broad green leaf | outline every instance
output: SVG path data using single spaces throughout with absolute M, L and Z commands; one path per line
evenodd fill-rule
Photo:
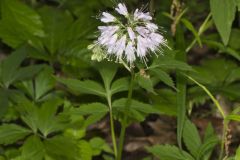
M 158 110 L 152 106 L 148 104 L 140 102 L 136 100 L 132 99 L 131 102 L 131 106 L 130 104 L 129 108 L 125 108 L 127 99 L 126 98 L 122 98 L 122 99 L 115 100 L 112 105 L 113 109 L 114 116 L 115 114 L 117 118 L 121 119 L 122 115 L 125 115 L 126 117 L 126 113 L 125 110 L 127 110 L 127 117 L 131 118 L 128 120 L 133 121 L 143 121 L 146 117 L 147 115 L 152 113 L 156 114 L 160 113 L 159 110 Z
M 24 123 L 26 123 L 32 130 L 35 134 L 37 131 L 38 112 L 38 107 L 31 102 L 25 97 L 21 95 L 14 95 L 12 98 L 12 100 L 16 103 L 16 107 L 15 109 L 19 112 Z
M 4 24 L 3 28 L 0 27 L 0 37 L 3 38 L 4 42 L 13 47 L 17 47 L 18 46 L 25 41 L 29 40 L 31 36 L 35 36 L 42 37 L 44 36 L 43 25 L 40 17 L 37 13 L 37 12 L 32 9 L 22 2 L 18 0 L 2 0 L 1 3 L 1 15 L 2 21 L 1 19 L 1 24 Z M 17 40 L 14 40 L 15 36 Z
M 48 92 L 52 89 L 54 88 L 55 80 L 52 76 L 53 74 L 53 69 L 51 68 L 46 67 L 43 71 L 38 74 L 35 79 L 35 96 L 36 100 L 40 99 L 42 97 Z
M 185 144 L 187 148 L 194 157 L 198 157 L 197 156 L 199 148 L 201 145 L 201 141 L 200 136 L 196 127 L 191 121 L 187 120 L 186 120 L 184 125 L 183 134 L 183 139 Z
M 197 160 L 198 159 L 202 159 L 201 158 L 209 155 L 209 152 L 211 155 L 211 151 L 212 152 L 214 148 L 217 144 L 219 141 L 217 137 L 218 136 L 214 136 L 210 137 L 202 144 L 198 150 Z
M 150 69 L 158 68 L 167 69 L 176 69 L 184 71 L 191 71 L 193 70 L 192 67 L 185 63 L 180 61 L 168 58 L 161 59 L 159 58 L 158 57 L 159 61 L 155 61 L 149 68 Z
M 18 67 L 21 65 L 22 61 L 26 58 L 27 54 L 26 55 L 27 51 L 26 52 L 25 48 L 20 48 L 13 52 L 12 54 L 2 61 L 1 66 L 1 73 L 2 71 L 1 79 L 2 83 L 7 87 L 9 86 L 13 78 L 17 72 Z
M 146 77 L 143 75 L 137 74 L 136 79 L 140 87 L 144 88 L 145 89 L 150 92 L 155 94 L 154 89 L 154 87 L 152 81 L 150 77 Z
M 115 75 L 117 71 L 117 66 L 113 64 L 106 63 L 102 63 L 98 65 L 97 66 L 97 67 L 103 80 L 106 90 L 110 90 L 110 86 Z
M 230 38 L 229 43 L 229 47 L 230 47 L 235 50 L 240 50 L 240 46 L 238 45 L 240 42 L 240 37 L 239 39 L 240 35 L 240 29 L 232 29 Z
M 152 153 L 152 154 L 161 159 L 166 160 L 194 160 L 194 159 L 191 155 L 184 151 L 182 151 L 178 148 L 176 146 L 164 145 L 155 145 L 155 146 L 147 148 L 148 152 Z
M 92 160 L 93 153 L 92 148 L 89 142 L 85 141 L 86 140 L 81 140 L 78 144 L 78 146 L 80 150 L 79 153 L 80 151 L 80 155 L 81 159 L 86 160 Z
M 156 91 L 157 93 L 157 95 L 151 95 L 150 98 L 151 102 L 152 100 L 152 104 L 161 114 L 165 114 L 171 116 L 177 116 L 177 112 L 176 99 L 176 93 L 169 89 L 161 89 Z
M 195 37 L 195 38 L 200 46 L 202 47 L 202 43 L 197 31 L 196 30 L 193 25 L 190 21 L 184 18 L 181 19 L 181 20 L 186 27 L 186 28 L 192 32 Z
M 57 54 L 58 51 L 61 52 L 60 48 L 61 48 L 66 45 L 65 44 L 66 32 L 69 28 L 73 21 L 73 20 L 72 16 L 68 13 L 67 12 L 63 12 L 60 10 L 56 8 L 50 7 L 42 7 L 39 12 L 43 21 L 43 23 L 45 27 L 46 36 L 43 38 L 43 42 L 46 47 L 50 53 L 51 54 Z
M 8 107 L 8 103 L 9 103 L 8 99 L 8 95 L 7 91 L 6 91 L 2 89 L 0 89 L 0 118 L 6 114 Z
M 46 153 L 50 155 L 54 155 L 64 157 L 67 159 L 73 159 L 77 158 L 78 147 L 76 143 L 71 139 L 66 137 L 60 136 L 56 136 L 52 138 L 50 138 L 44 141 L 44 145 L 46 150 Z
M 212 145 L 210 144 L 214 144 L 214 137 L 215 137 L 216 143 L 216 144 L 218 143 L 218 139 L 214 132 L 214 130 L 211 124 L 212 123 L 209 123 L 205 131 L 204 136 L 204 140 L 202 145 L 204 146 L 206 142 L 207 143 L 210 142 L 209 145 L 207 145 L 207 147 L 209 146 L 210 147 L 209 150 L 205 153 L 203 153 L 203 155 L 198 154 L 198 157 L 202 157 L 200 156 L 205 157 L 202 159 L 206 160 L 209 160 L 211 156 L 212 152 L 214 148 L 214 145 L 213 145 L 212 149 L 210 146 Z M 202 146 L 199 148 L 203 148 Z
M 12 22 L 8 22 L 0 20 L 0 37 L 2 40 L 2 42 L 13 48 L 16 48 L 22 44 L 27 40 L 25 39 L 29 39 L 29 35 L 25 35 L 27 34 L 21 31 L 24 31 L 20 28 L 15 27 L 10 23 Z
M 210 124 L 212 123 L 209 123 L 205 131 L 204 136 L 204 141 L 208 141 L 206 140 L 214 135 L 214 129 L 212 125 Z
M 90 94 L 99 96 L 104 97 L 106 97 L 106 94 L 104 89 L 100 83 L 90 80 L 86 80 L 82 81 L 76 79 L 72 79 L 68 78 L 69 79 L 60 78 L 56 78 L 59 82 L 65 85 L 72 91 L 75 93 L 80 94 L 78 93 L 86 94 Z
M 45 152 L 44 146 L 39 137 L 35 136 L 32 136 L 28 138 L 25 142 L 21 148 L 22 152 L 22 156 L 24 160 L 42 160 L 44 156 Z
M 227 116 L 226 119 L 235 121 L 240 122 L 240 115 L 232 114 L 231 114 Z
M 227 77 L 226 81 L 227 83 L 231 83 L 235 81 L 240 80 L 240 68 L 238 67 L 239 68 L 232 69 L 232 70 Z
M 37 123 L 38 127 L 41 132 L 45 137 L 52 132 L 57 130 L 60 126 L 61 129 L 61 124 L 64 128 L 64 124 L 58 123 L 56 116 L 57 110 L 60 105 L 62 105 L 63 101 L 59 99 L 53 99 L 43 103 L 43 104 L 38 111 L 38 119 Z
M 105 114 L 102 112 L 103 113 L 93 114 L 87 117 L 85 121 L 84 122 L 84 127 L 86 128 L 91 125 L 94 124 L 96 124 L 98 122 L 102 119 L 103 119 L 106 114 L 105 112 Z
M 89 104 L 81 105 L 77 108 L 75 108 L 70 111 L 72 115 L 73 114 L 82 115 L 103 114 L 105 115 L 108 111 L 108 107 L 105 105 L 101 103 L 93 103 Z
M 218 32 L 219 32 L 223 42 L 226 46 L 228 43 L 231 32 L 232 24 L 235 17 L 236 8 L 236 4 L 235 0 L 210 0 L 210 5 L 212 16 L 217 28 Z
M 210 47 L 216 48 L 220 50 L 220 53 L 227 54 L 233 57 L 239 61 L 240 61 L 240 55 L 239 51 L 237 51 L 229 47 L 225 46 L 221 43 L 216 41 L 217 40 L 202 40 L 203 42 L 204 43 L 208 45 Z
M 95 156 L 100 155 L 102 151 L 108 152 L 109 153 L 113 153 L 112 149 L 110 147 L 105 141 L 105 140 L 99 137 L 96 137 L 92 138 L 89 142 L 93 151 L 93 155 Z
M 157 76 L 157 78 L 158 78 L 167 85 L 175 89 L 175 87 L 174 83 L 172 79 L 169 75 L 170 74 L 168 74 L 164 71 L 158 68 L 151 70 L 153 73 L 153 74 Z
M 207 60 L 203 61 L 202 66 L 195 66 L 194 68 L 196 72 L 191 72 L 190 74 L 193 78 L 202 83 L 211 85 L 212 86 L 221 86 L 222 88 L 222 84 L 231 82 L 231 79 L 234 78 L 232 74 L 237 68 L 238 70 L 237 64 L 233 61 L 221 58 L 215 58 L 217 59 Z M 238 78 L 236 74 L 236 78 Z M 224 65 L 224 66 L 222 65 L 223 63 Z
M 118 79 L 112 83 L 111 88 L 111 93 L 112 95 L 116 93 L 122 92 L 123 91 L 127 91 L 129 87 L 129 79 L 127 78 L 121 78 L 119 79 Z
M 41 69 L 42 71 L 43 65 L 31 65 L 33 66 L 22 67 L 18 69 L 16 74 L 14 75 L 9 83 L 12 83 L 18 81 L 29 79 L 36 75 Z
M 23 138 L 31 133 L 31 131 L 18 125 L 12 124 L 4 124 L 0 126 L 0 144 L 4 144 L 6 145 L 14 143 L 21 139 L 23 139 Z

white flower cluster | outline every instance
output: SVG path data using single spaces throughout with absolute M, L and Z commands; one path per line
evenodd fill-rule
M 94 46 L 101 47 L 106 51 L 106 57 L 116 56 L 117 60 L 126 59 L 131 66 L 135 60 L 139 58 L 145 62 L 147 60 L 146 56 L 150 51 L 154 53 L 160 51 L 161 46 L 166 46 L 166 40 L 158 31 L 158 26 L 152 22 L 152 17 L 149 12 L 145 13 L 137 8 L 134 13 L 129 13 L 124 3 L 119 3 L 115 10 L 122 16 L 117 17 L 107 12 L 103 12 L 100 20 L 104 23 L 106 23 L 106 26 L 99 26 L 98 28 L 100 32 L 99 38 L 95 41 Z

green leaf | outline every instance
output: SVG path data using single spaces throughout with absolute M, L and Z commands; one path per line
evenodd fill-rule
M 30 36 L 35 36 L 42 37 L 44 36 L 43 25 L 39 15 L 32 9 L 19 0 L 2 0 L 1 3 L 1 17 L 2 19 L 0 23 L 5 25 L 1 28 L 0 26 L 0 37 L 3 38 L 4 42 L 13 47 L 16 47 L 25 41 L 31 39 Z M 15 38 L 19 40 L 14 40 Z
M 93 114 L 87 117 L 85 121 L 84 122 L 84 127 L 87 128 L 89 126 L 98 122 L 102 119 L 103 119 L 106 114 L 102 113 L 97 113 L 99 114 Z
M 16 106 L 16 110 L 20 113 L 21 117 L 21 118 L 32 130 L 35 134 L 37 131 L 37 127 L 38 115 L 37 110 L 38 112 L 38 107 L 36 106 L 25 97 L 21 95 L 16 95 L 12 97 L 13 101 L 17 104 Z
M 227 120 L 231 120 L 235 121 L 240 122 L 240 115 L 232 114 L 228 115 L 226 118 Z
M 80 149 L 80 155 L 81 159 L 86 160 L 92 160 L 93 153 L 92 148 L 90 144 L 91 143 L 86 142 L 88 141 L 82 140 L 78 143 L 78 145 Z
M 22 156 L 24 160 L 42 160 L 44 156 L 45 152 L 44 146 L 39 137 L 35 136 L 32 136 L 28 138 L 25 142 L 21 149 L 22 149 Z
M 55 83 L 55 79 L 52 77 L 53 73 L 53 69 L 49 67 L 46 67 L 43 71 L 38 74 L 35 79 L 35 99 L 38 100 L 42 97 L 48 92 L 52 89 L 54 88 Z
M 92 103 L 90 104 L 80 105 L 80 107 L 72 109 L 70 112 L 72 113 L 70 114 L 85 115 L 99 114 L 103 114 L 105 115 L 108 111 L 108 107 L 105 105 L 101 103 Z
M 197 159 L 201 159 L 203 157 L 209 156 L 209 152 L 211 155 L 211 151 L 212 152 L 214 148 L 217 144 L 219 141 L 217 137 L 218 136 L 214 136 L 210 137 L 202 144 L 198 150 L 198 152 Z
M 214 129 L 212 125 L 210 124 L 212 123 L 209 123 L 205 131 L 204 136 L 204 142 L 208 140 L 207 139 L 213 136 L 214 134 Z
M 236 152 L 235 159 L 236 160 L 240 159 L 240 148 L 239 146 Z
M 2 89 L 0 89 L 0 118 L 5 115 L 8 109 L 8 105 L 9 101 L 8 99 L 8 95 L 7 91 L 6 91 Z
M 186 27 L 186 28 L 192 32 L 195 37 L 195 38 L 197 41 L 200 47 L 202 47 L 202 43 L 199 35 L 198 34 L 198 33 L 191 22 L 188 20 L 184 18 L 181 19 L 181 20 Z
M 0 126 L 0 144 L 2 144 L 6 145 L 14 143 L 19 140 L 24 138 L 26 136 L 31 133 L 31 131 L 27 129 L 17 125 L 13 124 L 4 124 Z
M 158 68 L 165 69 L 177 69 L 183 71 L 193 71 L 192 67 L 185 63 L 178 60 L 176 60 L 168 58 L 162 58 L 164 59 L 159 58 L 158 57 L 159 61 L 155 61 L 149 68 L 150 69 Z
M 52 132 L 56 131 L 65 126 L 64 123 L 62 123 L 58 122 L 57 115 L 56 117 L 57 110 L 60 105 L 62 105 L 63 101 L 60 99 L 52 99 L 44 103 L 43 104 L 38 111 L 38 118 L 37 125 L 39 129 L 41 132 L 45 137 Z
M 50 155 L 63 157 L 69 159 L 73 159 L 77 158 L 77 154 L 78 148 L 76 143 L 71 139 L 66 137 L 60 136 L 55 136 L 55 137 L 48 139 L 44 141 L 44 145 L 46 150 L 46 153 Z
M 16 74 L 14 76 L 9 83 L 12 83 L 18 81 L 29 79 L 33 77 L 35 75 L 41 70 L 42 70 L 43 66 L 44 65 L 31 65 L 33 66 L 22 67 L 18 69 Z
M 158 68 L 151 70 L 153 73 L 153 74 L 157 76 L 157 78 L 158 78 L 167 85 L 175 89 L 175 86 L 173 81 L 171 77 L 164 71 Z
M 22 62 L 26 57 L 27 56 L 25 48 L 20 48 L 15 51 L 9 56 L 1 62 L 1 75 L 0 75 L 2 83 L 7 87 L 9 86 L 13 78 L 17 72 L 18 67 L 20 66 Z
M 176 146 L 164 145 L 155 145 L 155 146 L 147 148 L 148 152 L 152 153 L 153 154 L 157 157 L 164 160 L 194 160 L 194 159 L 191 155 L 184 151 L 182 151 L 178 148 Z
M 184 125 L 183 134 L 183 139 L 185 144 L 187 148 L 194 157 L 197 157 L 198 152 L 199 148 L 201 145 L 201 141 L 198 131 L 196 127 L 191 121 L 187 120 L 186 120 Z
M 240 53 L 237 51 L 229 47 L 225 46 L 221 43 L 220 43 L 215 40 L 201 40 L 210 47 L 216 48 L 220 50 L 220 53 L 227 54 L 233 57 L 239 61 L 240 61 Z
M 214 58 L 216 59 L 212 59 L 203 61 L 202 66 L 196 66 L 193 68 L 197 71 L 195 72 L 191 72 L 190 74 L 193 78 L 202 83 L 211 85 L 216 86 L 216 85 L 222 87 L 222 84 L 227 82 L 231 82 L 231 79 L 234 80 L 233 74 L 235 70 L 238 72 L 236 69 L 238 69 L 237 64 L 233 61 L 221 58 Z M 221 65 L 224 64 L 224 67 Z M 236 79 L 238 78 L 237 76 Z
M 215 146 L 214 143 L 218 144 L 216 143 L 218 143 L 218 137 L 215 135 L 214 130 L 211 124 L 212 123 L 209 123 L 206 130 L 205 131 L 204 136 L 204 140 L 202 146 L 199 148 L 198 157 L 200 160 L 200 157 L 205 157 L 202 159 L 206 160 L 210 159 L 212 152 Z M 205 147 L 208 147 L 208 150 L 204 153 L 205 152 L 201 153 L 201 151 L 200 153 L 201 149 L 205 149 Z M 207 144 L 209 145 L 206 145 Z
M 96 96 L 106 97 L 106 94 L 104 89 L 101 84 L 98 83 L 94 81 L 90 80 L 86 80 L 82 81 L 75 79 L 71 79 L 57 78 L 56 76 L 57 81 L 58 81 L 63 84 L 67 86 L 69 89 L 75 93 L 80 93 L 87 94 L 98 95 Z
M 113 64 L 109 63 L 111 64 L 107 63 L 102 63 L 98 65 L 97 66 L 97 67 L 103 80 L 106 90 L 109 90 L 110 88 L 110 86 L 115 75 L 117 71 L 117 66 Z
M 239 40 L 240 34 L 240 29 L 232 29 L 230 38 L 229 43 L 229 47 L 230 47 L 235 50 L 240 50 L 240 46 L 238 45 L 236 45 L 240 43 L 240 38 Z
M 140 102 L 136 100 L 132 99 L 131 101 L 131 105 L 130 105 L 128 110 L 128 114 L 127 116 L 132 120 L 143 121 L 146 117 L 148 114 L 155 113 L 161 113 L 155 108 L 152 107 L 154 106 L 141 102 Z M 115 100 L 112 105 L 113 109 L 113 113 L 119 118 L 121 118 L 121 116 L 125 114 L 125 107 L 127 99 L 126 98 L 122 98 L 122 99 Z
M 161 90 L 157 90 L 157 95 L 150 95 L 150 100 L 152 101 L 152 105 L 162 114 L 165 114 L 171 116 L 177 116 L 177 112 L 176 99 L 176 93 L 169 89 L 159 89 Z
M 236 4 L 237 6 L 239 12 L 240 10 L 240 0 L 236 0 Z
M 232 24 L 235 17 L 236 8 L 236 4 L 235 0 L 210 0 L 210 6 L 212 15 L 218 31 L 219 32 L 223 42 L 226 46 L 228 43 L 231 32 Z M 224 11 L 226 12 L 223 12 Z
M 129 79 L 127 78 L 122 78 L 118 79 L 112 83 L 111 88 L 111 93 L 113 96 L 113 94 L 125 91 L 127 91 L 129 87 Z
M 145 89 L 150 92 L 155 94 L 152 81 L 150 78 L 151 77 L 142 76 L 144 75 L 137 74 L 136 79 L 140 87 L 141 87 Z
M 62 12 L 62 11 L 56 8 L 48 7 L 44 6 L 46 7 L 41 8 L 39 12 L 42 18 L 45 28 L 46 35 L 43 39 L 43 42 L 46 47 L 50 53 L 51 55 L 56 54 L 57 54 L 57 51 L 61 52 L 60 48 L 62 48 L 65 46 L 66 40 L 66 34 L 69 28 L 73 21 L 73 19 L 71 15 L 66 12 Z
M 91 146 L 93 151 L 93 155 L 95 156 L 100 155 L 102 151 L 108 152 L 109 153 L 113 153 L 112 149 L 110 147 L 105 141 L 105 140 L 99 137 L 95 137 L 93 138 L 92 138 L 89 142 Z

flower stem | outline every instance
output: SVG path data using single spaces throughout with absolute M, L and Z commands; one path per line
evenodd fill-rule
M 121 126 L 121 130 L 120 134 L 119 141 L 118 151 L 117 160 L 121 160 L 122 159 L 122 155 L 124 142 L 126 130 L 127 125 L 128 115 L 129 107 L 131 106 L 132 94 L 133 90 L 134 80 L 135 75 L 133 69 L 131 71 L 131 79 L 129 88 L 128 92 L 128 96 L 125 107 L 123 121 L 122 119 Z
M 155 11 L 155 4 L 154 0 L 150 0 L 150 7 L 149 5 L 150 9 L 150 13 L 153 15 Z
M 117 156 L 117 146 L 116 141 L 115 130 L 113 116 L 112 107 L 111 98 L 109 95 L 107 99 L 108 100 L 109 110 L 110 117 L 110 121 L 111 135 L 113 145 L 114 155 L 116 159 Z

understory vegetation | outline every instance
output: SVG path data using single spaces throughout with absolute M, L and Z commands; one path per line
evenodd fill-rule
M 158 160 L 240 160 L 240 18 L 240 0 L 90 0 L 0 0 L 0 160 Z M 120 26 L 116 30 L 121 29 L 115 39 L 104 39 L 109 32 L 104 32 L 104 25 L 112 26 L 116 24 Z M 122 18 L 114 19 L 117 12 Z M 144 37 L 145 31 L 151 38 Z M 121 40 L 115 41 L 121 35 Z M 143 28 L 137 29 L 138 25 Z

